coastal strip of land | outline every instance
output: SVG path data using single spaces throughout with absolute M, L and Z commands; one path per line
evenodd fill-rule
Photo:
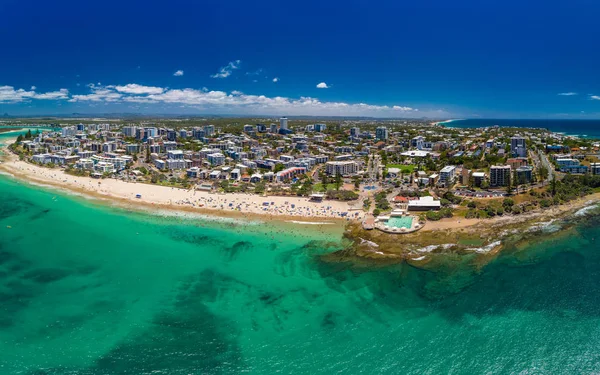
M 191 189 L 185 189 L 125 181 L 114 179 L 99 179 L 71 175 L 58 168 L 52 169 L 42 167 L 20 160 L 12 153 L 6 152 L 0 165 L 0 170 L 23 181 L 56 187 L 92 197 L 153 208 L 170 209 L 219 215 L 227 217 L 274 218 L 278 219 L 316 222 L 325 224 L 330 221 L 362 220 L 364 213 L 362 209 L 356 210 L 346 202 L 332 201 L 314 202 L 302 197 L 286 196 L 261 196 L 253 194 L 232 193 L 221 194 Z

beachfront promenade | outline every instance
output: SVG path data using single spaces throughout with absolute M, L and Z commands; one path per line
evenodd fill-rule
M 347 202 L 333 201 L 314 202 L 305 197 L 285 196 L 262 196 L 250 194 L 238 193 L 219 194 L 191 189 L 189 190 L 150 184 L 129 182 L 113 179 L 98 179 L 70 175 L 59 169 L 49 169 L 18 160 L 14 155 L 9 155 L 7 160 L 0 164 L 0 168 L 6 172 L 31 182 L 61 187 L 78 192 L 91 194 L 98 197 L 111 198 L 137 203 L 194 209 L 273 216 L 289 216 L 301 218 L 349 219 L 361 220 L 364 213 L 353 209 Z

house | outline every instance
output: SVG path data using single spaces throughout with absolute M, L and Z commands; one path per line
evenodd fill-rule
M 516 179 L 515 183 L 522 184 L 528 184 L 532 182 L 533 176 L 533 167 L 527 166 L 523 166 L 518 168 L 515 170 L 516 177 Z
M 205 179 L 209 178 L 210 173 L 211 172 L 207 170 L 203 170 L 199 172 L 199 176 L 201 179 Z
M 470 175 L 472 175 L 473 183 L 473 185 L 477 187 L 481 187 L 484 181 L 485 181 L 486 175 L 484 172 L 474 172 Z
M 520 158 L 509 158 L 506 163 L 511 166 L 512 169 L 516 169 L 525 166 L 529 165 L 528 164 L 527 158 L 522 158 L 518 157 Z
M 187 176 L 190 178 L 198 178 L 200 173 L 200 171 L 198 167 L 192 167 L 186 171 Z
M 278 182 L 282 182 L 290 179 L 298 175 L 306 173 L 306 168 L 302 167 L 292 167 L 276 173 L 276 181 Z
M 221 153 L 212 153 L 207 155 L 207 159 L 211 165 L 215 166 L 219 165 L 223 165 L 225 162 L 225 156 Z
M 32 161 L 36 163 L 45 164 L 51 163 L 52 159 L 52 155 L 50 154 L 38 154 L 32 156 Z
M 556 164 L 557 163 L 561 172 L 566 173 L 582 174 L 587 173 L 588 167 L 584 165 L 581 165 L 579 160 L 575 159 L 560 158 L 556 160 Z
M 241 177 L 241 173 L 239 168 L 236 168 L 232 170 L 229 176 L 231 180 L 239 180 Z

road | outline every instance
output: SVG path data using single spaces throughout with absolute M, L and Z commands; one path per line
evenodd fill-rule
M 371 154 L 368 159 L 367 166 L 367 172 L 369 176 L 370 181 L 375 182 L 373 181 L 377 181 L 377 174 L 381 175 L 382 172 L 381 169 L 382 168 L 380 164 L 381 163 L 381 159 L 380 155 L 376 154 Z
M 537 154 L 541 163 L 548 171 L 548 181 L 552 181 L 555 177 L 555 173 L 554 166 L 548 159 L 545 153 L 540 150 L 539 149 Z

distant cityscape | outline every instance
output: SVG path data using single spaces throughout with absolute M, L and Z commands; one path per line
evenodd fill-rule
M 21 138 L 13 150 L 24 159 L 39 165 L 64 168 L 68 173 L 99 178 L 110 178 L 215 192 L 305 196 L 313 200 L 331 199 L 362 202 L 365 210 L 375 216 L 396 210 L 422 212 L 461 208 L 448 201 L 448 194 L 466 199 L 505 197 L 547 185 L 552 179 L 570 175 L 600 175 L 599 143 L 538 129 L 488 127 L 476 129 L 459 129 L 419 120 L 393 121 L 327 121 L 313 123 L 282 117 L 275 121 L 241 125 L 232 119 L 230 124 L 183 124 L 174 121 L 163 124 L 161 120 L 132 122 L 82 122 L 78 124 L 54 124 L 57 130 L 36 132 Z

